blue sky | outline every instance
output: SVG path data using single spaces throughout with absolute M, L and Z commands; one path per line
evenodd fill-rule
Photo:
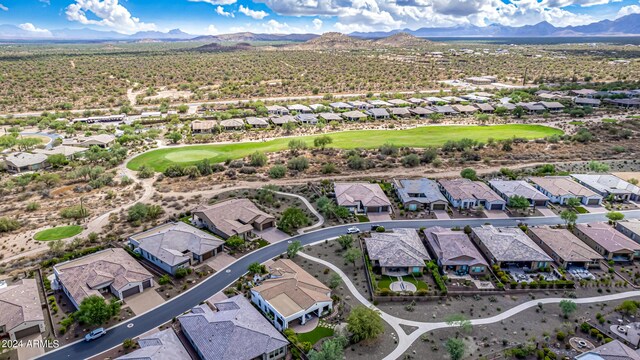
M 339 31 L 343 32 L 384 30 L 471 24 L 480 26 L 495 23 L 518 26 L 547 21 L 557 26 L 580 25 L 604 19 L 614 19 L 625 14 L 640 13 L 640 0 L 0 0 L 0 24 L 13 24 L 33 33 L 45 35 L 51 29 L 88 27 L 98 30 L 109 30 L 127 33 L 149 30 L 167 31 L 176 27 L 193 34 L 213 34 L 246 31 L 276 33 L 286 33 Z

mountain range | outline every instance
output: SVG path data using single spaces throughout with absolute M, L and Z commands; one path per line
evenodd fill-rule
M 452 27 L 425 27 L 414 30 L 408 29 L 399 29 L 386 32 L 355 32 L 348 35 L 362 38 L 371 39 L 388 37 L 395 34 L 404 33 L 419 37 L 556 37 L 579 36 L 621 36 L 640 35 L 640 14 L 632 14 L 613 20 L 605 20 L 585 25 L 577 26 L 557 27 L 547 22 L 517 27 L 494 24 L 482 27 L 471 25 L 464 25 Z M 230 34 L 214 35 L 197 35 L 186 33 L 179 29 L 174 29 L 167 32 L 153 31 L 138 32 L 130 35 L 120 33 L 113 31 L 100 31 L 86 28 L 80 29 L 65 29 L 34 31 L 25 30 L 18 26 L 6 24 L 0 26 L 0 40 L 21 41 L 143 41 L 151 40 L 160 41 L 241 42 L 276 42 L 280 41 L 295 42 L 303 42 L 318 38 L 318 34 L 259 34 L 247 32 Z

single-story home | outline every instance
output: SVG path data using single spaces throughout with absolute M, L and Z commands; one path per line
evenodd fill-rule
M 294 116 L 288 115 L 283 115 L 285 116 L 275 117 L 271 118 L 272 123 L 277 126 L 282 126 L 287 123 L 292 123 L 297 124 L 297 122 L 298 122 Z
M 519 228 L 498 228 L 491 225 L 483 225 L 472 229 L 471 238 L 479 248 L 490 261 L 490 264 L 496 264 L 502 268 L 507 268 L 513 266 L 533 271 L 538 269 L 547 268 L 553 260 L 532 240 Z
M 0 287 L 0 337 L 8 336 L 13 341 L 18 340 L 28 335 L 45 332 L 44 315 L 42 309 L 42 303 L 39 293 L 36 279 L 23 279 L 11 285 Z
M 76 157 L 76 155 L 86 152 L 87 148 L 73 146 L 61 145 L 48 149 L 34 149 L 33 153 L 38 153 L 46 155 L 47 157 L 53 155 L 64 155 L 68 159 L 72 159 Z
M 617 222 L 616 229 L 636 242 L 640 243 L 640 220 L 636 219 L 631 219 L 629 220 Z
M 575 360 L 640 360 L 640 354 L 635 350 L 629 347 L 620 341 L 618 340 L 613 340 L 592 350 L 589 350 L 574 357 Z
M 192 223 L 197 226 L 206 228 L 222 238 L 227 239 L 232 236 L 239 236 L 245 239 L 253 236 L 253 230 L 261 231 L 276 226 L 276 221 L 275 217 L 259 209 L 250 199 L 232 199 L 220 202 L 213 205 L 196 208 L 192 213 Z
M 599 99 L 581 97 L 577 97 L 573 99 L 574 104 L 576 105 L 586 107 L 584 106 L 593 107 L 599 107 L 601 104 L 601 100 Z
M 142 255 L 143 258 L 151 262 L 166 272 L 174 275 L 176 270 L 194 265 L 214 256 L 223 251 L 224 241 L 216 237 L 183 222 L 176 222 L 161 225 L 137 234 L 129 236 L 128 242 L 132 249 Z
M 46 162 L 48 157 L 46 154 L 36 153 L 17 152 L 8 155 L 4 160 L 5 166 L 7 171 L 14 174 L 32 171 L 35 171 L 47 168 L 50 165 Z
M 564 105 L 558 102 L 542 101 L 541 101 L 536 104 L 540 104 L 550 112 L 558 112 L 562 111 L 565 107 Z
M 477 103 L 475 105 L 477 109 L 484 113 L 492 113 L 496 110 L 495 109 L 492 105 L 485 103 Z
M 400 200 L 403 204 L 404 209 L 411 211 L 424 210 L 432 211 L 437 210 L 447 210 L 448 206 L 447 200 L 441 192 L 436 182 L 425 177 L 420 179 L 393 179 L 393 185 Z
M 587 224 L 576 224 L 574 227 L 574 233 L 583 241 L 607 260 L 612 260 L 616 262 L 630 262 L 640 257 L 640 244 L 639 244 L 615 229 L 607 223 L 599 222 Z
M 452 108 L 457 112 L 463 114 L 469 114 L 476 113 L 478 110 L 479 109 L 471 105 L 453 105 Z
M 110 122 L 121 123 L 127 120 L 127 114 L 118 114 L 116 115 L 105 115 L 89 117 L 80 118 L 76 118 L 71 121 L 74 123 L 80 122 L 89 124 L 98 123 L 103 123 Z
M 388 119 L 390 116 L 386 109 L 382 108 L 372 108 L 368 110 L 365 113 L 374 119 L 378 120 L 383 119 Z
M 531 114 L 536 113 L 541 113 L 547 110 L 546 109 L 543 105 L 542 105 L 538 103 L 528 102 L 530 103 L 520 102 L 515 105 L 521 107 L 526 111 Z
M 366 102 L 357 100 L 355 101 L 351 101 L 347 103 L 354 107 L 353 108 L 361 110 L 365 110 L 372 109 L 374 106 Z
M 414 107 L 416 108 L 411 108 L 409 109 L 410 113 L 416 116 L 423 118 L 427 117 L 433 113 L 435 112 L 431 110 L 424 107 Z
M 494 76 L 472 76 L 474 77 L 469 77 L 465 78 L 466 81 L 472 84 L 479 85 L 489 85 L 493 83 L 497 82 L 497 78 Z
M 478 206 L 482 206 L 488 210 L 505 210 L 507 203 L 486 184 L 480 181 L 472 181 L 463 177 L 463 179 L 443 180 L 439 180 L 440 189 L 444 195 L 449 201 L 452 207 L 460 210 L 465 209 L 470 209 Z
M 507 102 L 505 102 L 497 104 L 495 108 L 497 109 L 499 108 L 503 108 L 507 110 L 508 111 L 513 111 L 517 107 L 515 104 Z
M 410 102 L 407 101 L 403 99 L 391 99 L 387 101 L 389 104 L 397 106 L 405 106 L 410 105 Z
M 537 189 L 550 198 L 551 203 L 566 205 L 568 198 L 578 198 L 583 205 L 600 205 L 602 201 L 603 197 L 597 194 L 591 190 L 573 180 L 570 176 L 548 176 L 546 177 L 530 177 L 529 179 Z
M 508 203 L 510 198 L 514 196 L 521 196 L 527 199 L 532 207 L 546 206 L 549 199 L 548 197 L 536 189 L 530 184 L 523 180 L 490 180 L 489 183 L 490 187 Z
M 640 99 L 604 99 L 605 102 L 618 107 L 623 108 L 640 108 Z
M 613 175 L 607 174 L 572 174 L 571 176 L 579 183 L 594 191 L 603 197 L 614 196 L 615 200 L 622 201 L 640 201 L 640 187 L 639 187 L 628 182 Z
M 318 120 L 318 115 L 309 113 L 300 113 L 296 115 L 296 120 L 301 123 L 306 124 L 317 124 Z
M 217 124 L 217 120 L 195 120 L 191 122 L 191 132 L 194 134 L 211 133 Z
M 397 228 L 390 232 L 371 232 L 369 237 L 365 238 L 366 251 L 375 271 L 387 276 L 403 276 L 413 274 L 422 274 L 426 262 L 431 259 L 416 230 L 409 228 Z
M 335 102 L 329 104 L 330 107 L 335 110 L 348 110 L 353 109 L 353 105 L 352 107 L 350 104 L 343 102 Z
M 240 130 L 244 129 L 245 125 L 243 119 L 237 118 L 233 119 L 229 119 L 220 121 L 220 125 L 226 130 Z
M 266 106 L 267 112 L 270 115 L 281 115 L 279 116 L 289 115 L 289 110 L 285 107 L 278 105 L 274 105 L 270 106 Z
M 571 90 L 570 89 L 569 94 L 576 96 L 589 97 L 595 96 L 597 93 L 597 91 L 592 89 L 577 89 L 573 90 Z
M 299 104 L 296 104 L 288 106 L 288 110 L 291 111 L 295 111 L 298 113 L 311 113 L 312 111 L 313 110 L 309 107 L 305 105 Z
M 405 107 L 393 107 L 388 109 L 393 116 L 398 117 L 404 117 L 402 118 L 410 117 L 411 115 L 411 113 L 409 109 Z
M 62 145 L 76 146 L 83 147 L 88 147 L 97 146 L 103 148 L 107 148 L 114 144 L 116 139 L 115 135 L 107 134 L 101 134 L 85 137 L 80 137 L 68 139 L 63 140 Z
M 55 280 L 69 298 L 74 306 L 78 308 L 84 298 L 93 295 L 103 297 L 103 293 L 110 293 L 122 301 L 129 296 L 143 292 L 147 288 L 152 287 L 154 283 L 152 274 L 148 271 L 122 248 L 110 248 L 79 258 L 54 265 Z
M 367 115 L 359 111 L 350 111 L 342 113 L 341 114 L 342 117 L 347 120 L 355 121 L 365 119 L 367 118 Z
M 413 104 L 418 105 L 419 105 L 426 102 L 424 99 L 412 97 L 412 98 L 407 99 L 407 101 Z
M 392 210 L 390 201 L 382 189 L 378 184 L 366 183 L 335 183 L 334 188 L 337 204 L 348 208 L 351 212 L 360 213 L 390 213 Z
M 269 125 L 268 120 L 264 118 L 258 117 L 248 117 L 245 119 L 247 124 L 254 128 L 267 128 Z
M 445 115 L 453 115 L 458 113 L 458 112 L 448 105 L 434 105 L 432 108 L 432 110 L 438 113 Z
M 213 303 L 210 308 L 209 303 L 196 306 L 189 313 L 181 315 L 177 319 L 186 338 L 201 360 L 235 360 L 239 359 L 256 360 L 274 360 L 286 358 L 289 343 L 283 335 L 271 325 L 269 321 L 241 294 L 228 299 Z
M 288 328 L 290 323 L 297 320 L 302 326 L 314 316 L 320 317 L 332 310 L 333 303 L 330 289 L 290 259 L 279 259 L 268 266 L 270 277 L 251 289 L 251 301 L 266 314 L 276 328 L 281 331 Z
M 369 100 L 368 103 L 375 107 L 388 107 L 392 106 L 392 104 L 386 101 L 377 99 L 378 100 Z
M 424 99 L 428 104 L 433 105 L 443 104 L 447 104 L 450 102 L 440 97 L 427 97 Z
M 445 273 L 451 273 L 462 276 L 468 274 L 474 276 L 481 276 L 487 273 L 488 269 L 488 263 L 466 234 L 461 231 L 455 231 L 437 226 L 428 228 L 423 230 L 428 245 L 430 250 L 435 256 L 438 264 Z
M 342 121 L 343 119 L 339 114 L 328 112 L 325 112 L 318 114 L 318 117 L 325 120 L 326 122 L 335 121 Z
M 548 226 L 535 226 L 528 228 L 528 234 L 560 267 L 564 269 L 576 267 L 584 268 L 597 267 L 603 257 L 578 238 L 567 229 L 557 228 L 552 228 Z
M 122 356 L 115 358 L 115 360 L 167 360 L 171 359 L 180 360 L 185 360 L 190 359 L 189 353 L 172 328 L 170 328 L 139 338 L 137 342 L 140 348 Z

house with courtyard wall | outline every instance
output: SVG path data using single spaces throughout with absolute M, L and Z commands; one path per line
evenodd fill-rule
M 335 183 L 334 186 L 335 195 L 337 204 L 348 208 L 351 212 L 358 213 L 390 213 L 392 210 L 390 201 L 382 189 L 378 184 L 358 182 L 359 183 Z
M 508 203 L 510 198 L 517 196 L 523 197 L 529 201 L 530 206 L 535 207 L 545 207 L 550 198 L 548 197 L 536 189 L 530 184 L 523 180 L 496 180 L 498 179 L 489 181 L 489 186 Z
M 619 201 L 640 201 L 640 187 L 632 184 L 611 174 L 572 174 L 571 176 L 579 183 L 590 189 L 603 197 L 613 196 L 614 200 Z
M 548 176 L 546 177 L 530 177 L 529 179 L 537 189 L 550 198 L 550 201 L 555 204 L 566 205 L 569 198 L 576 198 L 584 205 L 600 205 L 603 199 L 601 195 L 596 194 L 595 192 L 576 182 L 569 176 Z
M 395 276 L 403 276 L 413 274 L 422 274 L 425 266 L 425 262 L 432 260 L 431 259 L 416 230 L 409 228 L 397 228 L 389 232 L 371 232 L 369 236 L 364 239 L 369 260 L 375 271 L 379 271 L 382 275 Z
M 394 179 L 392 183 L 395 190 L 399 198 L 403 205 L 404 209 L 411 211 L 427 210 L 429 212 L 437 210 L 446 211 L 448 208 L 448 201 L 441 192 L 436 181 L 425 178 L 419 179 Z
M 595 251 L 568 230 L 561 228 L 552 228 L 548 226 L 537 226 L 533 227 L 529 227 L 527 233 L 560 267 L 564 269 L 573 268 L 584 268 L 599 267 L 600 260 L 602 260 L 602 256 Z
M 621 232 L 625 235 L 633 240 L 638 243 L 640 243 L 640 220 L 636 219 L 629 219 L 629 220 L 618 222 L 616 225 L 616 229 Z
M 36 279 L 22 279 L 8 286 L 0 287 L 0 337 L 8 336 L 12 340 L 18 340 L 29 335 L 41 333 L 45 332 L 45 324 L 42 304 Z
M 576 224 L 573 231 L 578 237 L 607 260 L 611 260 L 615 262 L 632 262 L 640 257 L 640 244 L 634 241 L 608 224 L 603 222 L 583 224 Z
M 333 302 L 330 289 L 289 259 L 279 259 L 268 266 L 269 278 L 251 289 L 251 300 L 272 322 L 275 327 L 281 331 L 288 328 L 291 322 L 297 321 L 301 326 L 313 317 L 320 317 L 332 310 Z
M 470 209 L 481 206 L 488 210 L 505 210 L 507 203 L 486 184 L 480 181 L 474 181 L 467 179 L 454 179 L 452 180 L 439 180 L 439 185 L 442 192 L 449 201 L 452 207 L 460 210 L 465 209 Z
M 519 228 L 503 227 L 495 227 L 491 225 L 483 225 L 472 229 L 471 238 L 488 260 L 491 265 L 495 264 L 502 268 L 516 267 L 528 271 L 534 271 L 540 269 L 547 268 L 553 260 L 532 240 Z
M 442 227 L 436 226 L 427 228 L 423 230 L 429 249 L 436 259 L 438 264 L 445 274 L 449 273 L 461 276 L 468 274 L 472 276 L 484 276 L 489 270 L 489 265 L 480 252 L 469 238 L 469 236 L 462 231 L 455 231 Z
M 192 211 L 192 223 L 197 226 L 206 228 L 210 231 L 226 240 L 232 236 L 238 236 L 246 240 L 254 236 L 254 230 L 261 231 L 276 226 L 276 221 L 275 217 L 261 210 L 249 199 L 231 199 L 208 206 L 199 207 Z

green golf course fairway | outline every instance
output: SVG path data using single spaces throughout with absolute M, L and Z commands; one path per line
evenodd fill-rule
M 56 227 L 38 232 L 34 235 L 34 239 L 40 241 L 47 241 L 63 239 L 71 237 L 77 235 L 82 232 L 83 228 L 80 226 L 74 225 L 69 226 L 64 226 Z
M 542 138 L 556 134 L 563 135 L 561 130 L 540 125 L 510 124 L 512 125 L 478 126 L 430 126 L 401 130 L 362 130 L 338 132 L 328 134 L 333 140 L 331 147 L 346 149 L 359 148 L 376 148 L 386 143 L 390 143 L 398 146 L 420 148 L 443 145 L 447 140 L 459 140 L 465 138 L 485 142 L 490 138 L 497 140 L 508 139 L 514 137 L 533 139 Z M 183 165 L 188 165 L 207 158 L 213 163 L 223 162 L 227 159 L 237 159 L 245 157 L 258 150 L 265 153 L 285 150 L 293 137 L 288 137 L 262 142 L 244 142 L 225 144 L 210 144 L 160 149 L 154 150 L 141 154 L 130 161 L 126 166 L 132 170 L 138 170 L 143 164 L 159 172 L 163 171 L 170 165 L 176 163 Z M 313 147 L 313 139 L 321 135 L 296 137 Z

